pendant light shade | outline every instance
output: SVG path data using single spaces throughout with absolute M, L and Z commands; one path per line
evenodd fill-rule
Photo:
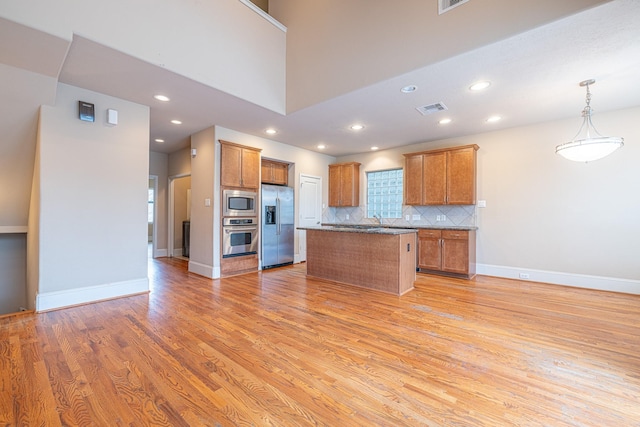
M 561 155 L 569 160 L 581 162 L 588 162 L 600 159 L 605 157 L 624 145 L 622 137 L 614 137 L 602 136 L 595 128 L 591 120 L 592 110 L 590 106 L 591 96 L 589 85 L 595 84 L 595 80 L 591 79 L 580 82 L 580 86 L 586 86 L 586 105 L 582 112 L 583 122 L 578 132 L 571 141 L 557 146 L 556 153 Z

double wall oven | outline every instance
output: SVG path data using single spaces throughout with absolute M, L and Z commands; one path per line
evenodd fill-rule
M 222 252 L 223 258 L 255 254 L 257 253 L 258 237 L 258 226 L 256 206 L 257 202 L 257 193 L 253 192 L 227 189 L 223 191 L 223 201 Z

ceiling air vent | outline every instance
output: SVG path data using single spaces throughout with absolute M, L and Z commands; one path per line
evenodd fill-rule
M 469 1 L 470 0 L 438 0 L 439 10 L 439 14 L 442 14 L 449 11 L 454 8 Z
M 441 101 L 437 103 L 423 106 L 415 108 L 423 115 L 426 115 L 435 113 L 441 111 L 447 110 L 447 107 Z

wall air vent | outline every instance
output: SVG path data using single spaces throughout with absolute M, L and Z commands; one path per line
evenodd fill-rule
M 427 115 L 446 110 L 448 109 L 441 101 L 437 103 L 423 106 L 415 108 L 423 115 Z
M 439 14 L 442 14 L 449 11 L 454 8 L 469 1 L 470 0 L 438 0 L 439 10 Z

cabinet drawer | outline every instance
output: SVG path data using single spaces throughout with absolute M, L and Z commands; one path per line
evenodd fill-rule
M 418 238 L 434 239 L 438 239 L 441 238 L 442 234 L 442 230 L 424 229 L 419 229 L 418 232 Z
M 453 239 L 468 240 L 469 234 L 469 232 L 465 230 L 443 230 L 442 233 L 442 238 L 447 239 Z

